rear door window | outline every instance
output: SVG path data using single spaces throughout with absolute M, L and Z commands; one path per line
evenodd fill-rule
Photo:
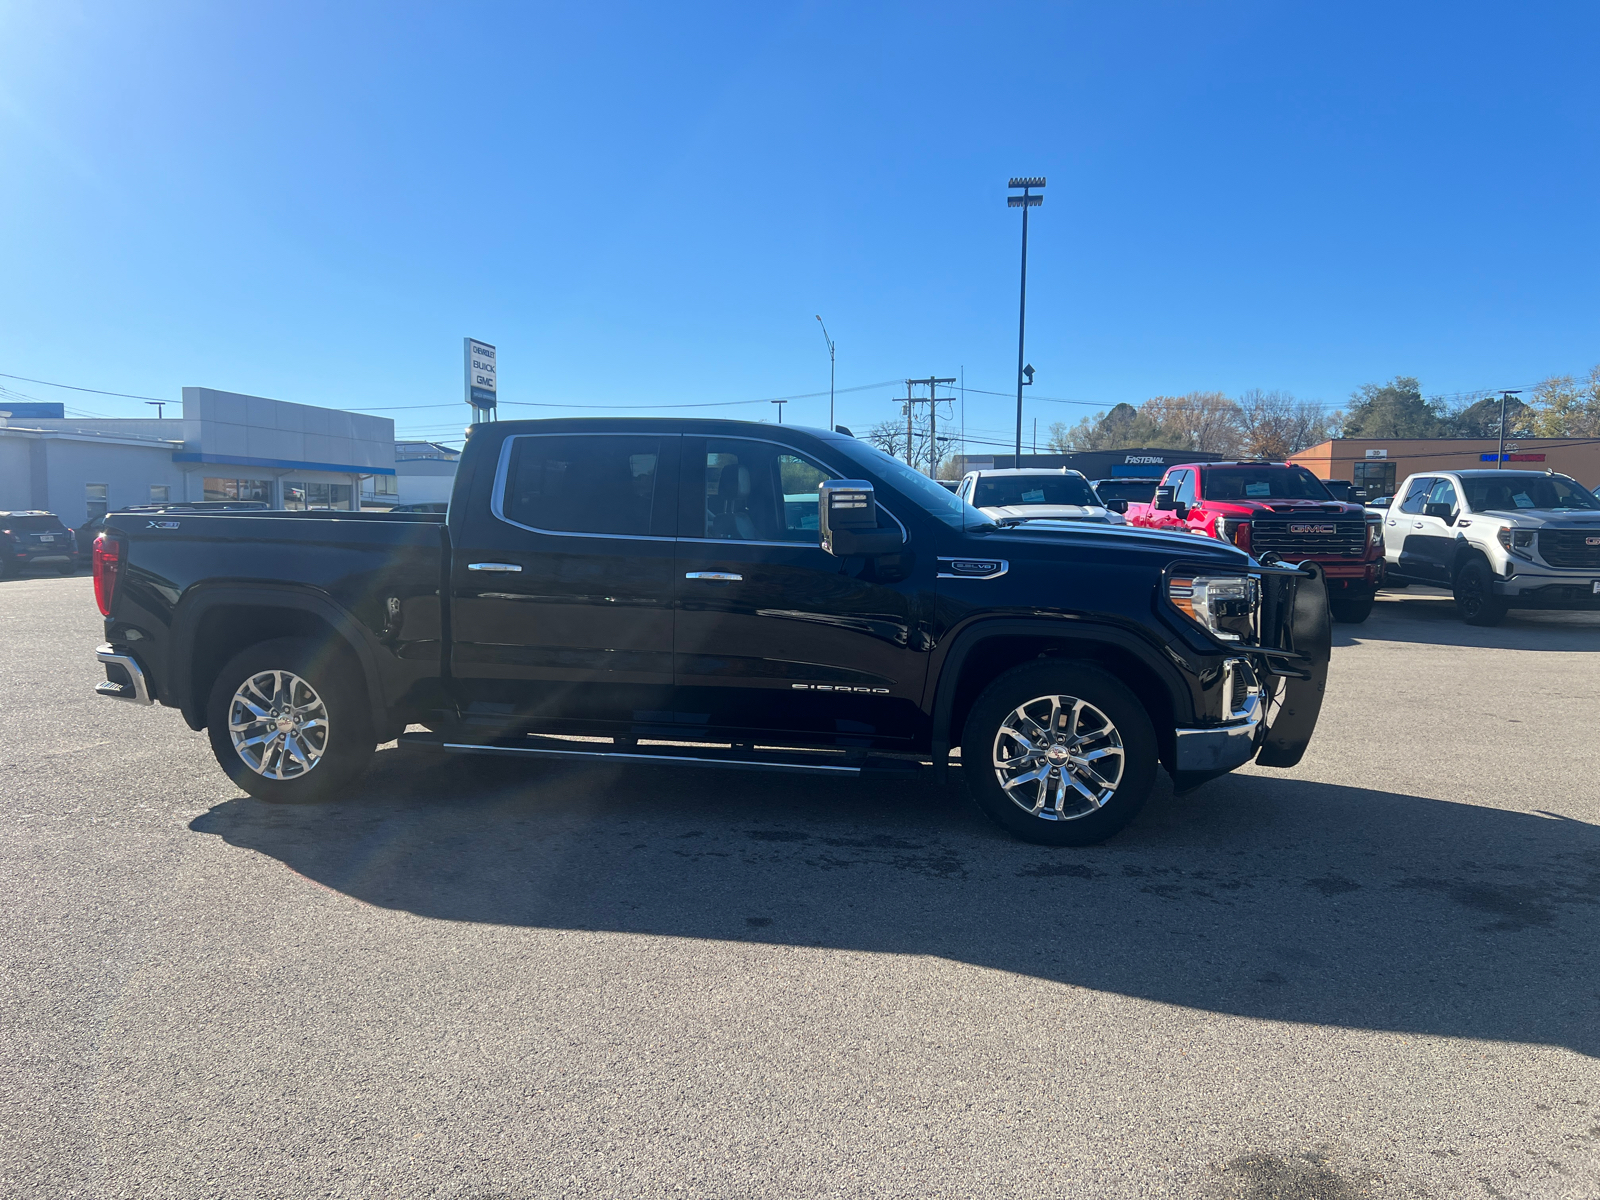
M 619 536 L 672 536 L 672 504 L 662 494 L 662 437 L 653 435 L 581 434 L 577 435 L 525 435 L 512 439 L 498 515 L 511 522 L 541 532 Z

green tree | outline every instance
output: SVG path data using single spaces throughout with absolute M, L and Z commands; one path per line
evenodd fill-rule
M 1427 438 L 1445 436 L 1449 431 L 1447 422 L 1437 410 L 1436 405 L 1422 397 L 1419 381 L 1413 377 L 1398 376 L 1386 384 L 1366 384 L 1351 395 L 1352 403 L 1344 418 L 1343 436 L 1349 438 Z
M 1501 420 L 1500 398 L 1496 395 L 1480 398 L 1447 418 L 1447 436 L 1470 438 L 1495 438 L 1499 435 Z M 1530 437 L 1536 410 L 1514 397 L 1507 401 L 1505 417 L 1508 436 Z

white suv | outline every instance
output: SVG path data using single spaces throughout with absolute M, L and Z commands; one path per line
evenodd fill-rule
M 1054 470 L 1022 468 L 974 471 L 966 474 L 956 489 L 958 496 L 998 522 L 1061 520 L 1119 525 L 1127 523 L 1121 513 L 1108 509 L 1082 472 L 1063 468 Z
M 1407 477 L 1384 514 L 1383 528 L 1387 581 L 1451 587 L 1460 616 L 1469 624 L 1492 625 L 1502 620 L 1508 608 L 1600 609 L 1600 499 L 1567 476 L 1544 472 L 1490 469 L 1420 473 Z

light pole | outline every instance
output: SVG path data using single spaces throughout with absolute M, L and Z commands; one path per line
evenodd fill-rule
M 158 410 L 158 419 L 164 418 L 164 405 L 172 402 L 164 401 L 146 401 L 147 405 L 155 406 Z
M 782 406 L 788 402 L 787 400 L 771 400 L 770 402 L 778 406 L 778 422 L 781 426 L 783 422 L 783 410 Z
M 821 317 L 817 314 L 816 318 L 822 328 L 830 357 L 830 403 L 828 429 L 831 433 L 835 427 L 834 398 L 835 343 L 828 334 Z
M 1520 394 L 1520 389 L 1502 390 L 1501 396 L 1499 442 L 1496 465 L 1497 469 L 1504 468 L 1507 416 L 1507 402 L 1509 397 Z
M 1042 204 L 1042 196 L 1032 194 L 1032 189 L 1042 189 L 1047 185 L 1044 177 L 1010 178 L 1008 189 L 1022 189 L 1022 196 L 1008 195 L 1007 200 L 1008 207 L 1023 209 L 1019 322 L 1019 344 L 1017 378 L 1017 399 L 1015 437 L 1015 460 L 1012 466 L 1020 466 L 1022 442 L 1024 367 L 1028 209 Z

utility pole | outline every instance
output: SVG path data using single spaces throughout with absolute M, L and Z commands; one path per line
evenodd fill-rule
M 916 466 L 912 449 L 913 425 L 912 414 L 916 403 L 928 403 L 930 408 L 929 477 L 934 478 L 937 474 L 938 459 L 937 424 L 937 402 L 950 402 L 948 398 L 938 398 L 935 393 L 939 384 L 956 384 L 956 377 L 929 377 L 925 379 L 907 380 L 907 423 L 908 443 L 907 460 L 909 465 Z M 913 386 L 927 386 L 930 394 L 924 398 L 914 398 L 912 392 Z
M 833 433 L 835 426 L 834 397 L 835 353 L 835 343 L 828 334 L 821 317 L 817 314 L 816 318 L 822 329 L 830 356 L 830 400 L 828 430 Z
M 1007 189 L 1022 189 L 1022 196 L 1007 195 L 1008 207 L 1023 209 L 1019 322 L 1019 344 L 1017 378 L 1017 397 L 1015 439 L 1015 454 L 1017 461 L 1012 465 L 1020 465 L 1022 441 L 1025 334 L 1028 209 L 1042 204 L 1043 197 L 1031 194 L 1033 189 L 1042 189 L 1047 185 L 1044 177 L 1010 178 Z
M 778 406 L 778 424 L 783 424 L 783 405 L 787 403 L 787 400 L 771 400 L 770 402 Z
M 1509 397 L 1521 394 L 1519 389 L 1514 389 L 1501 391 L 1499 442 L 1496 465 L 1496 469 L 1503 469 L 1505 460 L 1505 447 L 1507 431 L 1507 404 Z
M 164 401 L 145 401 L 145 404 L 157 407 L 158 411 L 157 419 L 162 419 L 164 416 L 164 405 L 172 402 Z

